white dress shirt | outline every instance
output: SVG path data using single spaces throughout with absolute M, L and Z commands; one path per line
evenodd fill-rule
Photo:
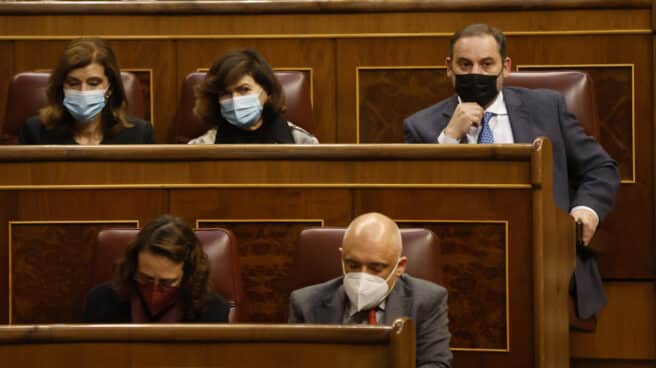
M 514 139 L 511 126 L 502 91 L 500 91 L 494 101 L 484 112 L 491 112 L 495 114 L 490 120 L 489 125 L 492 130 L 495 144 L 510 144 L 514 143 Z M 472 125 L 466 135 L 467 143 L 472 144 L 476 144 L 481 130 L 481 124 L 477 125 Z M 437 140 L 439 144 L 459 144 L 460 140 L 448 136 L 442 131 Z M 597 213 L 591 207 L 580 205 L 570 209 L 570 212 L 580 209 L 588 210 L 595 216 L 597 224 L 599 223 L 599 218 Z M 458 95 L 458 102 L 462 102 Z
M 494 139 L 494 143 L 513 144 L 514 140 L 512 131 L 506 107 L 503 98 L 503 94 L 501 90 L 493 102 L 485 111 L 494 113 L 494 115 L 489 122 L 489 125 L 493 133 Z M 466 135 L 468 143 L 474 144 L 478 142 L 478 137 L 481 130 L 481 125 L 472 125 Z M 438 138 L 438 143 L 443 144 L 454 144 L 461 143 L 459 139 L 448 137 L 443 130 Z M 461 102 L 460 97 L 458 97 L 459 102 Z

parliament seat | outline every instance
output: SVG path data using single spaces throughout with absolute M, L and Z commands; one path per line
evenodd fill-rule
M 290 292 L 297 289 L 314 284 L 321 283 L 342 275 L 341 257 L 339 251 L 346 228 L 326 228 L 307 228 L 302 231 L 297 240 L 288 285 Z M 408 257 L 406 272 L 411 276 L 442 284 L 443 280 L 442 276 L 441 253 L 438 237 L 431 230 L 415 228 L 409 228 L 401 230 L 403 246 L 403 255 Z
M 40 109 L 47 105 L 46 90 L 50 73 L 46 72 L 24 72 L 15 75 L 10 82 L 9 86 L 4 123 L 0 137 L 0 144 L 17 144 L 21 128 L 27 119 L 38 114 Z M 128 114 L 145 120 L 148 105 L 145 94 L 139 81 L 133 73 L 122 71 L 121 76 L 128 103 Z
M 285 97 L 287 109 L 285 113 L 285 118 L 293 123 L 302 127 L 308 131 L 313 133 L 314 127 L 311 99 L 311 83 L 307 74 L 300 71 L 274 71 L 275 75 L 281 84 Z M 195 89 L 205 78 L 206 72 L 194 72 L 187 75 L 182 84 L 181 93 L 174 123 L 175 137 L 175 143 L 186 143 L 190 140 L 203 134 L 214 126 L 209 126 L 199 119 L 193 112 L 195 101 Z
M 221 228 L 212 228 L 208 229 L 193 229 L 203 246 L 203 249 L 208 256 L 211 269 L 211 280 L 216 292 L 224 298 L 231 306 L 229 318 L 230 323 L 240 322 L 246 320 L 247 316 L 239 259 L 237 240 L 229 230 Z M 93 286 L 113 279 L 119 262 L 123 256 L 128 245 L 135 240 L 139 229 L 108 229 L 100 231 L 97 235 L 91 273 Z
M 509 76 L 504 79 L 504 86 L 510 86 L 523 87 L 533 89 L 539 88 L 544 89 L 549 89 L 557 91 L 564 95 L 568 111 L 574 114 L 589 135 L 598 138 L 600 133 L 598 112 L 596 102 L 593 82 L 590 76 L 586 72 L 574 70 L 569 71 L 532 71 L 512 72 Z

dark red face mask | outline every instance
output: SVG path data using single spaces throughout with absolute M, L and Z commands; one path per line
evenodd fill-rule
M 141 284 L 137 283 L 138 288 L 141 295 L 151 314 L 154 316 L 158 314 L 163 310 L 176 302 L 178 298 L 179 287 L 171 287 L 161 288 L 153 283 Z

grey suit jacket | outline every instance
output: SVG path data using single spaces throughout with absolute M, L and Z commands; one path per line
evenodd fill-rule
M 447 293 L 446 289 L 433 283 L 403 274 L 397 281 L 392 292 L 387 296 L 384 318 L 385 324 L 391 325 L 394 320 L 400 317 L 409 317 L 414 319 L 416 326 L 416 366 L 425 368 L 434 367 L 451 367 L 452 354 L 449 350 L 450 334 L 448 328 L 448 322 Z M 289 323 L 341 324 L 346 309 L 350 304 L 343 288 L 341 277 L 323 283 L 306 287 L 292 292 L 289 307 Z
M 504 87 L 503 92 L 515 143 L 530 143 L 539 136 L 547 136 L 553 144 L 553 171 L 554 199 L 556 206 L 566 211 L 578 205 L 588 206 L 596 211 L 602 222 L 613 206 L 620 179 L 616 163 L 592 137 L 588 136 L 574 116 L 567 111 L 563 96 L 555 91 L 514 87 Z M 458 103 L 457 95 L 447 99 L 414 114 L 404 120 L 404 134 L 406 143 L 437 143 L 437 138 L 447 125 Z M 577 303 L 579 316 L 585 318 L 592 315 L 607 303 L 595 259 L 578 257 L 575 275 Z

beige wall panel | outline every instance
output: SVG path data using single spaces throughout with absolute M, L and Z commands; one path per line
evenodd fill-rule
M 187 74 L 201 68 L 209 68 L 213 62 L 229 50 L 244 48 L 252 48 L 261 53 L 274 68 L 312 68 L 314 96 L 314 118 L 316 130 L 314 133 L 322 143 L 335 143 L 335 137 L 335 53 L 334 40 L 304 40 L 284 39 L 282 40 L 181 40 L 177 42 L 178 66 L 177 85 L 176 90 L 180 91 L 182 81 Z
M 572 333 L 571 346 L 572 358 L 634 359 L 645 359 L 656 360 L 656 282 L 621 282 L 604 282 L 610 303 L 599 313 L 596 333 Z

